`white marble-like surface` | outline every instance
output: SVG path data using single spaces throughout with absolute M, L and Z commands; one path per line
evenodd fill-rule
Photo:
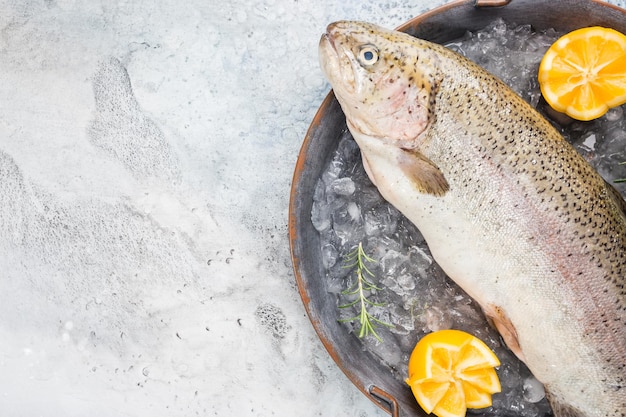
M 286 227 L 289 189 L 295 161 L 308 125 L 328 89 L 317 63 L 317 40 L 329 22 L 340 19 L 360 19 L 394 27 L 425 10 L 443 4 L 443 0 L 384 0 L 380 2 L 313 0 L 208 1 L 0 0 L 0 416 L 386 416 L 353 386 L 330 359 L 308 321 L 292 275 Z

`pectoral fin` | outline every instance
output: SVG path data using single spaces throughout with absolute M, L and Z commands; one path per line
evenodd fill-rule
M 546 389 L 546 397 L 552 409 L 553 413 L 555 417 L 584 417 L 587 415 L 579 410 L 563 403 L 558 399 L 551 395 L 549 391 L 549 387 L 545 387 Z
M 398 162 L 399 166 L 420 192 L 440 196 L 444 195 L 449 189 L 449 184 L 441 171 L 434 163 L 417 151 L 411 151 L 402 149 L 398 157 Z
M 508 347 L 520 360 L 525 361 L 525 357 L 519 344 L 517 332 L 513 324 L 500 307 L 495 305 L 491 305 L 484 309 L 485 314 L 491 321 L 502 337 Z

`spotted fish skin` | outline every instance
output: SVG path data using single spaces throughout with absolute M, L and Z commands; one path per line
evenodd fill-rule
M 346 116 L 348 126 L 360 148 L 367 173 L 384 198 L 396 207 L 420 229 L 438 263 L 446 273 L 477 301 L 492 320 L 509 346 L 545 386 L 555 416 L 626 417 L 626 205 L 620 195 L 577 153 L 547 121 L 502 82 L 467 59 L 439 45 L 366 23 L 342 21 L 331 24 L 320 41 L 320 63 Z

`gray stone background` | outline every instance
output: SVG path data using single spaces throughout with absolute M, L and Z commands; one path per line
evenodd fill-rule
M 291 178 L 298 152 L 309 124 L 329 88 L 317 64 L 317 43 L 328 22 L 354 18 L 392 27 L 445 2 L 441 0 L 382 0 L 378 2 L 315 0 L 206 1 L 0 0 L 0 414 L 8 416 L 386 416 L 353 386 L 330 359 L 308 321 L 292 275 L 287 236 L 287 210 Z

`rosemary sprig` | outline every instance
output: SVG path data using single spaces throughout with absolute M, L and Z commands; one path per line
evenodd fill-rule
M 617 179 L 613 181 L 616 183 L 622 183 L 626 182 L 626 178 L 620 178 L 622 179 Z M 626 161 L 622 162 L 617 165 L 626 165 Z
M 368 299 L 366 294 L 374 290 L 382 290 L 366 278 L 366 274 L 372 277 L 375 275 L 368 269 L 366 263 L 373 263 L 377 262 L 366 254 L 361 243 L 351 252 L 345 257 L 346 268 L 356 268 L 357 281 L 353 286 L 342 292 L 343 295 L 353 296 L 357 296 L 355 300 L 347 304 L 341 305 L 338 308 L 348 308 L 359 304 L 360 310 L 356 316 L 350 318 L 338 320 L 341 322 L 350 322 L 358 319 L 361 325 L 359 333 L 359 338 L 369 335 L 374 336 L 378 341 L 382 342 L 382 340 L 375 330 L 378 325 L 382 325 L 388 327 L 392 327 L 393 325 L 380 320 L 371 315 L 367 310 L 367 306 L 381 306 L 385 304 L 375 303 Z

